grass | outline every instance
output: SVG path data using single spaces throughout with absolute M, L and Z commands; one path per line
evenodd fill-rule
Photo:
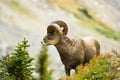
M 97 31 L 102 34 L 109 38 L 119 41 L 120 41 L 120 33 L 111 31 L 107 29 L 100 27 L 102 28 L 96 28 L 96 32 Z
M 62 9 L 69 13 L 71 13 L 78 19 L 78 23 L 81 23 L 79 24 L 85 27 L 85 28 L 90 29 L 100 34 L 106 36 L 104 37 L 110 38 L 116 40 L 120 42 L 120 35 L 119 37 L 120 33 L 118 32 L 117 32 L 111 28 L 111 26 L 103 22 L 99 19 L 96 17 L 94 13 L 92 13 L 92 11 L 87 8 L 82 4 L 76 1 L 68 0 L 63 1 L 59 0 L 60 1 L 56 0 L 52 0 L 54 4 L 58 6 Z
M 82 15 L 80 15 L 81 13 L 84 14 L 85 17 L 82 18 L 82 24 L 83 26 L 89 29 L 91 29 L 102 35 L 103 35 L 108 38 L 114 39 L 115 40 L 120 41 L 120 35 L 119 37 L 120 33 L 118 32 L 117 32 L 110 27 L 112 26 L 110 26 L 105 23 L 101 21 L 97 18 L 96 18 L 94 14 L 90 14 L 89 12 L 91 12 L 87 9 L 83 9 L 83 10 L 79 12 L 79 14 L 75 14 L 75 15 L 79 16 L 75 18 L 78 18 L 79 21 L 81 19 L 80 16 L 84 16 Z

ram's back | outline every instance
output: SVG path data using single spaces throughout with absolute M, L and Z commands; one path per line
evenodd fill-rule
M 98 41 L 93 37 L 85 37 L 83 38 L 84 44 L 85 49 L 84 47 L 85 51 L 85 58 L 84 63 L 89 62 L 89 60 L 95 56 L 95 55 L 99 55 L 100 53 L 100 45 Z

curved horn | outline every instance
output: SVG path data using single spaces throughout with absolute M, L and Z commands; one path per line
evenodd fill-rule
M 60 26 L 56 24 L 50 24 L 47 29 L 47 35 L 44 39 L 44 42 L 48 44 L 54 45 L 58 43 L 59 42 L 62 35 L 63 34 L 62 29 L 61 27 L 60 29 Z
M 63 28 L 61 28 L 58 24 L 54 23 L 52 23 L 48 26 L 47 30 L 48 32 L 51 31 L 55 30 L 61 33 L 62 35 Z
M 57 24 L 61 27 L 63 27 L 63 34 L 66 35 L 67 35 L 68 31 L 68 27 L 66 23 L 63 21 L 55 21 L 51 23 L 54 24 L 52 23 Z

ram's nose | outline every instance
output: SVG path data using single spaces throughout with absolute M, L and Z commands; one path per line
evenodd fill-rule
M 42 45 L 47 46 L 48 45 L 46 41 L 47 41 L 47 36 L 45 36 L 41 42 Z
M 42 46 L 46 46 L 46 43 L 43 41 L 41 41 Z

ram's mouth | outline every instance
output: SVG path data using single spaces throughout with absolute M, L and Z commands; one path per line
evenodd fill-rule
M 44 40 L 40 43 L 45 46 L 51 45 L 49 42 L 48 44 L 49 40 L 47 36 L 46 36 L 42 39 Z
M 49 43 L 41 42 L 42 46 L 46 46 L 51 45 Z
M 42 44 L 45 45 L 54 45 L 58 43 L 60 39 L 60 37 L 59 36 L 54 38 L 55 39 L 48 39 L 48 36 L 45 36 L 43 39 L 43 40 Z

